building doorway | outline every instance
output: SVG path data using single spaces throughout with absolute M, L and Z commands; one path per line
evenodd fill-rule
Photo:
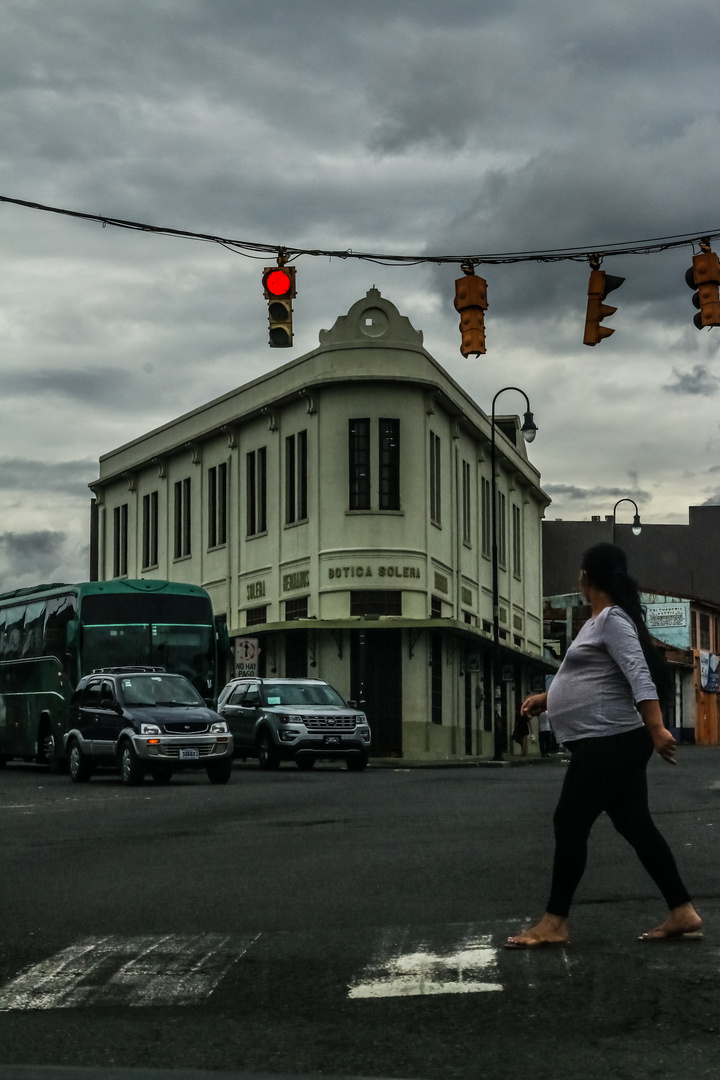
M 402 630 L 359 630 L 351 632 L 351 697 L 366 714 L 372 731 L 371 753 L 380 756 L 400 755 L 402 751 Z

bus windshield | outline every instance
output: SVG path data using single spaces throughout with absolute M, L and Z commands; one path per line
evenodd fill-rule
M 134 665 L 163 666 L 169 671 L 183 674 L 204 697 L 212 694 L 213 681 L 214 629 L 209 601 L 201 597 L 154 594 L 137 595 L 109 594 L 84 596 L 82 607 L 83 635 L 82 641 L 83 667 L 86 672 L 101 667 Z

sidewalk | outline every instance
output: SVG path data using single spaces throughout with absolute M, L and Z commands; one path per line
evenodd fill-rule
M 543 758 L 540 754 L 523 756 L 506 756 L 501 762 L 486 758 L 474 757 L 468 757 L 448 759 L 422 759 L 370 757 L 368 768 L 387 768 L 399 770 L 408 769 L 465 768 L 473 767 L 494 769 L 521 766 L 541 766 L 562 765 L 569 761 L 569 753 L 558 752 Z

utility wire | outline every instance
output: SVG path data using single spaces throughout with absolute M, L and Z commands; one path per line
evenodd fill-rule
M 288 259 L 306 256 L 364 260 L 385 265 L 457 264 L 490 265 L 530 262 L 586 261 L 593 257 L 603 257 L 657 253 L 674 248 L 709 242 L 720 237 L 720 230 L 713 230 L 692 234 L 688 233 L 637 241 L 597 245 L 591 249 L 574 247 L 518 252 L 490 253 L 470 255 L 410 255 L 361 252 L 350 249 L 331 250 L 302 248 L 234 239 L 127 220 L 54 207 L 0 195 L 0 201 L 36 210 L 92 221 L 125 229 L 214 243 L 248 257 L 257 257 L 261 254 L 270 254 Z

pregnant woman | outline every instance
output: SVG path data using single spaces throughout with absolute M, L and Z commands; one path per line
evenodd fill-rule
M 701 936 L 702 922 L 681 879 L 672 852 L 652 820 L 648 805 L 646 767 L 654 749 L 668 764 L 675 764 L 676 743 L 663 722 L 659 698 L 668 680 L 664 662 L 654 648 L 645 623 L 636 584 L 628 575 L 625 553 L 614 544 L 596 544 L 583 555 L 579 587 L 591 609 L 591 617 L 572 642 L 548 692 L 530 696 L 524 701 L 520 712 L 529 718 L 547 710 L 557 742 L 564 743 L 571 756 L 554 819 L 555 849 L 550 896 L 545 913 L 536 925 L 507 939 L 506 947 L 520 949 L 569 943 L 568 917 L 572 901 L 586 864 L 587 842 L 593 823 L 605 810 L 617 831 L 628 840 L 665 899 L 670 913 L 664 922 L 638 937 L 641 942 L 656 942 Z

